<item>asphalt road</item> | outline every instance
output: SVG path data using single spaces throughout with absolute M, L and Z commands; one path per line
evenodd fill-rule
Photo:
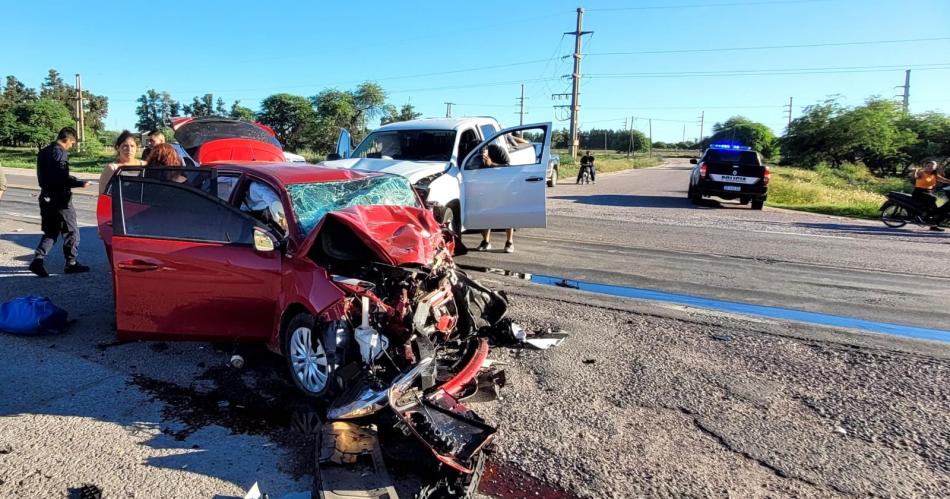
M 889 229 L 881 223 L 775 209 L 754 211 L 733 201 L 708 201 L 702 206 L 692 206 L 686 198 L 690 165 L 685 159 L 673 160 L 661 167 L 599 176 L 597 185 L 561 184 L 548 190 L 548 228 L 517 230 L 514 254 L 503 254 L 503 233 L 494 234 L 494 250 L 489 253 L 471 253 L 458 259 L 460 263 L 571 279 L 650 289 L 760 305 L 768 305 L 893 323 L 945 329 L 950 320 L 950 267 L 950 235 L 917 228 Z M 478 235 L 465 235 L 466 245 L 474 249 L 480 241 Z

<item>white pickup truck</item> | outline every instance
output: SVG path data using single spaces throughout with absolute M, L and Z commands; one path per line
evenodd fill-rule
M 372 131 L 354 150 L 350 150 L 350 134 L 342 129 L 337 154 L 332 154 L 321 166 L 383 172 L 401 175 L 408 179 L 443 223 L 449 223 L 456 232 L 479 229 L 544 227 L 546 223 L 545 200 L 545 184 L 550 157 L 552 123 L 525 125 L 502 130 L 495 119 L 487 117 L 423 119 L 388 124 Z M 487 151 L 489 162 L 483 161 L 483 150 Z

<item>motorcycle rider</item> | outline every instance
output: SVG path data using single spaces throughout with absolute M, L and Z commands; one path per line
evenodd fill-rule
M 923 168 L 918 168 L 914 170 L 915 187 L 911 197 L 922 206 L 935 225 L 930 226 L 930 230 L 937 231 L 943 231 L 940 227 L 936 225 L 940 221 L 935 218 L 937 197 L 934 193 L 938 183 L 950 183 L 950 180 L 942 176 L 937 173 L 937 162 L 933 160 L 925 162 Z

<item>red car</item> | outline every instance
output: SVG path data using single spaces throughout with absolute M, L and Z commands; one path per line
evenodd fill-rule
M 299 164 L 231 164 L 202 168 L 123 168 L 114 177 L 98 204 L 100 231 L 107 247 L 111 245 L 117 331 L 119 339 L 263 342 L 286 358 L 287 371 L 302 393 L 330 401 L 329 418 L 346 419 L 367 415 L 386 407 L 390 388 L 403 395 L 411 384 L 425 390 L 426 395 L 390 406 L 442 462 L 464 472 L 473 469 L 472 458 L 494 434 L 453 397 L 473 381 L 487 355 L 487 341 L 478 335 L 500 322 L 507 308 L 506 301 L 457 270 L 452 260 L 453 244 L 403 176 L 318 167 Z M 466 445 L 450 446 L 435 442 L 447 433 Z

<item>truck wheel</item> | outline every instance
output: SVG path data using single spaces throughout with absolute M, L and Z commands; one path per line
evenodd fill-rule
M 443 224 L 447 224 L 449 227 L 455 234 L 460 235 L 460 221 L 457 215 L 457 205 L 453 203 L 445 207 L 442 212 L 441 223 Z
M 754 210 L 762 210 L 764 205 L 765 199 L 766 198 L 759 198 L 751 201 L 751 209 Z
M 698 188 L 691 185 L 688 191 L 688 196 L 692 204 L 697 205 L 701 204 L 702 200 L 702 195 Z
M 552 170 L 552 172 L 551 177 L 548 179 L 547 184 L 548 187 L 555 187 L 557 184 L 558 176 L 558 172 L 556 168 Z

